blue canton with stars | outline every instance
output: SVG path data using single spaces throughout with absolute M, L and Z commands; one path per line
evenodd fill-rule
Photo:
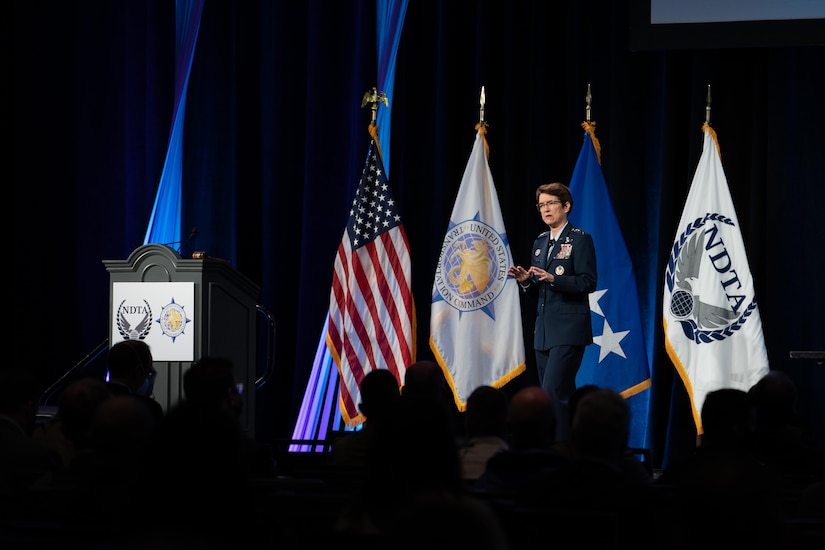
M 374 140 L 370 146 L 367 158 L 351 208 L 347 229 L 352 247 L 356 249 L 374 240 L 381 234 L 401 224 L 401 217 L 387 180 L 381 159 L 377 155 Z

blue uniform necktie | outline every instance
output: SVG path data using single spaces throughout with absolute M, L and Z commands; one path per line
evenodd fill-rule
M 548 250 L 546 260 L 546 264 L 549 264 L 550 261 L 552 256 L 552 251 L 555 243 L 555 239 L 550 239 L 548 245 Z

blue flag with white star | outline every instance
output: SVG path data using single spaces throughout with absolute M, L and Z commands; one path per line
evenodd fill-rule
M 642 329 L 638 296 L 633 266 L 612 205 L 600 163 L 597 140 L 594 134 L 595 123 L 584 123 L 584 141 L 569 184 L 575 203 L 570 215 L 571 223 L 591 234 L 595 243 L 598 265 L 598 286 L 590 296 L 591 315 L 594 343 L 586 347 L 581 367 L 577 377 L 577 385 L 592 384 L 613 389 L 621 393 L 630 405 L 632 418 L 629 447 L 645 448 L 649 404 L 650 370 Z

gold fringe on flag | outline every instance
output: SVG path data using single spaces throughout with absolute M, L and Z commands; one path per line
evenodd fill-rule
M 717 149 L 717 153 L 719 154 L 720 160 L 722 156 L 720 148 L 715 130 L 713 130 L 707 121 L 703 123 L 702 130 L 703 132 L 707 131 L 711 136 Z
M 599 141 L 595 135 L 596 122 L 594 121 L 588 122 L 586 121 L 582 123 L 583 129 L 590 135 L 597 157 L 600 166 L 601 164 L 601 160 L 600 156 L 601 150 Z
M 380 142 L 378 136 L 378 131 L 379 127 L 374 124 L 370 124 L 369 128 L 369 132 L 376 145 L 377 150 L 379 155 L 383 161 L 383 156 L 381 151 Z
M 481 134 L 484 145 L 485 150 L 485 154 L 489 160 L 489 147 L 488 143 L 486 139 L 487 127 L 487 122 L 480 122 L 475 125 L 475 130 Z

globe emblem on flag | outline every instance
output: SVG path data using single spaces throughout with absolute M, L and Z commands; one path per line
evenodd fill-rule
M 500 235 L 490 226 L 482 222 L 471 220 L 455 226 L 448 231 L 444 241 L 436 275 L 434 300 L 442 299 L 455 308 L 464 311 L 472 311 L 490 306 L 504 288 L 504 283 L 507 279 L 506 269 L 509 264 L 509 251 Z
M 694 302 L 693 295 L 689 292 L 685 290 L 676 290 L 672 293 L 670 309 L 672 314 L 678 319 L 684 319 L 690 316 L 693 311 Z

